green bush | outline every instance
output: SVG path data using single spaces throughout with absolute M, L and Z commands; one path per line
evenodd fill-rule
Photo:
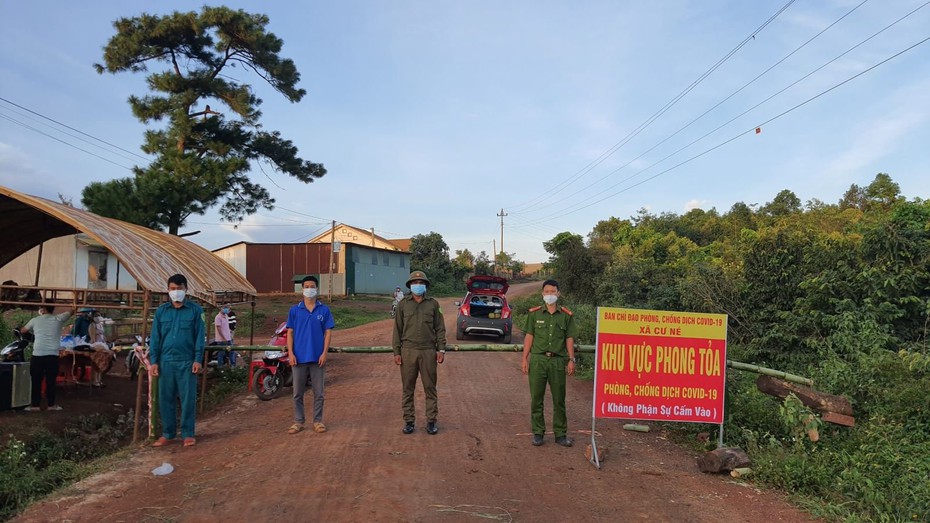
M 131 413 L 113 420 L 99 414 L 81 417 L 73 424 L 68 426 L 58 435 L 43 431 L 37 433 L 26 443 L 11 437 L 0 449 L 0 520 L 6 520 L 33 501 L 62 486 L 81 478 L 91 470 L 87 463 L 91 460 L 111 453 L 119 449 L 131 434 L 132 418 Z
M 7 323 L 4 319 L 4 315 L 0 314 L 0 347 L 3 347 L 12 342 L 13 338 L 12 329 Z
M 248 367 L 230 367 L 216 370 L 211 376 L 212 379 L 210 384 L 207 388 L 206 396 L 204 402 L 207 410 L 221 404 L 229 397 L 237 393 L 243 392 L 247 384 L 248 376 Z

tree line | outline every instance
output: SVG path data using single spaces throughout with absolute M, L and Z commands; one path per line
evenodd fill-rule
M 736 372 L 728 375 L 726 433 L 730 442 L 751 450 L 762 481 L 820 501 L 831 516 L 853 520 L 914 520 L 930 515 L 930 461 L 926 458 L 930 443 L 930 348 L 930 201 L 905 197 L 890 176 L 881 172 L 864 188 L 853 184 L 834 204 L 813 200 L 803 203 L 791 190 L 783 190 L 764 206 L 736 203 L 725 213 L 695 209 L 682 214 L 641 211 L 627 219 L 611 218 L 600 221 L 586 237 L 565 231 L 543 244 L 551 256 L 549 263 L 569 299 L 590 309 L 600 306 L 721 313 L 728 314 L 728 357 L 811 377 L 819 389 L 848 397 L 856 410 L 855 428 L 826 427 L 825 437 L 817 444 L 798 438 L 791 425 L 806 416 L 788 416 L 789 405 L 772 406 L 772 399 L 759 394 L 752 380 Z

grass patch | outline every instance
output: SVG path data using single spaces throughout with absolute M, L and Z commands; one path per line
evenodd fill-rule
M 214 370 L 211 374 L 204 401 L 205 410 L 208 411 L 224 403 L 226 399 L 233 395 L 244 391 L 246 387 L 248 379 L 248 367 L 227 367 Z
M 82 417 L 64 429 L 61 434 L 53 434 L 44 430 L 37 433 L 26 443 L 11 436 L 0 448 L 0 522 L 10 519 L 32 502 L 61 487 L 82 479 L 98 470 L 94 460 L 120 450 L 132 433 L 132 412 L 114 419 L 98 414 Z
M 335 320 L 337 329 L 346 329 L 373 322 L 391 318 L 389 312 L 376 311 L 363 309 L 349 305 L 348 306 L 338 305 L 332 305 L 330 309 Z

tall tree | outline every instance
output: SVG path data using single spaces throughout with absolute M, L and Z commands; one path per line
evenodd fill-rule
M 428 234 L 419 234 L 412 237 L 410 246 L 411 258 L 411 269 L 416 269 L 426 271 L 431 280 L 441 280 L 452 274 L 452 265 L 449 254 L 449 248 L 441 234 L 433 231 Z
M 578 302 L 593 303 L 595 298 L 594 287 L 594 279 L 601 271 L 603 267 L 597 264 L 586 247 L 581 236 L 566 231 L 562 232 L 543 244 L 545 250 L 551 254 L 548 266 L 552 268 L 556 279 L 559 280 L 562 292 L 570 295 Z
M 123 219 L 176 234 L 191 214 L 202 214 L 217 204 L 224 220 L 238 221 L 262 208 L 273 209 L 274 200 L 266 189 L 249 178 L 252 162 L 265 163 L 273 170 L 309 183 L 327 173 L 322 165 L 300 159 L 297 148 L 276 131 L 264 130 L 260 123 L 262 100 L 253 94 L 252 87 L 227 76 L 229 67 L 253 73 L 294 104 L 307 93 L 297 85 L 301 77 L 292 60 L 279 57 L 283 41 L 265 29 L 269 22 L 268 16 L 222 7 L 203 7 L 201 11 L 158 16 L 146 14 L 113 22 L 116 32 L 104 48 L 103 63 L 94 65 L 98 73 L 143 72 L 158 64 L 166 67 L 147 76 L 150 94 L 128 98 L 134 115 L 145 124 L 163 124 L 146 132 L 143 150 L 156 158 L 147 166 L 134 168 L 134 177 L 90 184 L 82 191 L 82 203 L 93 212 Z
M 476 255 L 474 265 L 474 271 L 476 275 L 492 275 L 494 271 L 494 268 L 486 251 L 480 251 L 478 255 Z

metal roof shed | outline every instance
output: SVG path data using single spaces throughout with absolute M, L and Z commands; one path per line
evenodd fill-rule
M 111 251 L 143 289 L 157 293 L 166 293 L 167 278 L 176 273 L 184 274 L 188 280 L 189 294 L 208 304 L 215 306 L 224 301 L 250 301 L 256 294 L 255 288 L 230 265 L 204 248 L 185 239 L 130 223 L 104 217 L 45 199 L 25 194 L 0 186 L 0 230 L 4 230 L 4 241 L 0 246 L 0 267 L 5 265 L 22 254 L 52 238 L 83 232 Z M 90 302 L 77 299 L 79 303 Z

